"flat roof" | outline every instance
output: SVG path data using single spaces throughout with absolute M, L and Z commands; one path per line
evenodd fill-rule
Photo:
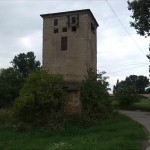
M 90 9 L 83 9 L 81 10 L 68 11 L 55 13 L 42 14 L 40 15 L 43 19 L 49 17 L 53 17 L 65 15 L 69 14 L 73 14 L 78 13 L 76 14 L 81 13 L 88 13 L 94 21 L 98 27 L 99 25 L 94 16 Z

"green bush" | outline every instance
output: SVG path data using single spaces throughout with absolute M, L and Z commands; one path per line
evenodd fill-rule
M 88 114 L 86 115 L 88 115 L 96 117 L 97 115 L 104 116 L 109 114 L 112 109 L 111 104 L 111 100 L 110 102 L 109 95 L 107 89 L 108 83 L 106 81 L 107 78 L 102 76 L 104 73 L 97 74 L 91 69 L 89 69 L 88 72 L 88 76 L 81 84 L 81 99 L 83 108 L 83 112 Z
M 13 112 L 13 116 L 15 123 L 23 125 L 25 124 L 28 126 L 34 127 L 37 126 L 37 127 L 44 126 L 50 123 L 50 121 L 54 118 L 56 114 L 63 114 L 63 105 L 67 100 L 67 93 L 63 90 L 62 86 L 64 81 L 63 82 L 63 77 L 59 75 L 49 75 L 47 72 L 43 71 L 37 71 L 35 72 L 30 74 L 21 90 L 19 98 L 17 98 L 14 107 Z
M 133 103 L 137 102 L 140 98 L 140 96 L 138 95 L 134 86 L 128 86 L 124 85 L 118 89 L 115 96 L 116 96 L 116 100 L 118 101 L 118 104 L 120 108 L 129 108 Z

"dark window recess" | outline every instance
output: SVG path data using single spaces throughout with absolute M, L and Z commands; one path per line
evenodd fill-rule
M 58 26 L 58 19 L 54 19 L 54 26 Z
M 70 22 L 75 23 L 76 23 L 76 17 L 72 17 L 72 21 Z
M 67 50 L 67 37 L 61 37 L 61 48 L 62 52 L 63 50 Z
M 77 28 L 76 30 L 76 26 L 72 26 L 72 31 L 75 32 L 76 32 Z
M 95 35 L 95 30 L 96 30 L 94 25 L 93 24 L 92 22 L 91 24 L 91 30 Z
M 66 28 L 62 28 L 62 32 L 67 32 L 67 28 L 65 27 Z
M 68 24 L 68 28 L 70 28 L 70 16 L 67 16 L 68 20 L 67 22 Z
M 79 13 L 77 16 L 77 27 L 79 27 Z
M 54 33 L 58 33 L 59 30 L 54 28 Z

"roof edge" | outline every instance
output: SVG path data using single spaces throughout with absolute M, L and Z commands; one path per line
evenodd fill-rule
M 89 14 L 95 22 L 98 28 L 99 25 L 94 16 L 90 9 L 84 9 L 80 10 L 69 11 L 54 13 L 42 14 L 40 15 L 43 19 L 49 17 L 54 16 L 58 16 L 62 14 L 63 15 L 70 13 L 81 13 L 79 12 L 83 13 L 82 12 L 84 13 L 85 12 Z

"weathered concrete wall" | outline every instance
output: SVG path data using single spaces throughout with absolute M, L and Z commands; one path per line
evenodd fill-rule
M 49 73 L 54 74 L 62 74 L 64 75 L 64 79 L 68 81 L 80 81 L 84 79 L 87 74 L 87 69 L 90 65 L 96 69 L 97 62 L 96 59 L 96 36 L 91 31 L 91 20 L 88 14 L 83 14 L 79 15 L 79 28 L 78 26 L 76 32 L 72 32 L 70 27 L 72 26 L 68 27 L 68 20 L 67 16 L 62 16 L 54 18 L 48 18 L 44 19 L 43 36 L 43 66 Z M 61 37 L 65 37 L 63 36 L 68 36 L 68 49 L 65 51 L 61 51 Z M 54 19 L 58 19 L 58 26 L 54 27 Z M 62 27 L 67 27 L 67 32 L 62 32 Z M 54 33 L 54 28 L 57 28 L 59 31 L 58 33 Z M 70 15 L 70 17 L 74 16 L 78 16 L 76 15 Z
M 78 11 L 78 14 L 76 11 L 73 13 L 59 13 L 56 15 L 45 15 L 43 19 L 43 68 L 47 70 L 50 74 L 61 74 L 63 75 L 65 80 L 71 82 L 81 82 L 87 75 L 87 71 L 90 66 L 96 70 L 97 70 L 97 36 L 96 29 L 98 25 L 95 21 L 93 16 L 89 12 L 85 11 Z M 73 92 L 73 91 L 69 93 L 69 97 L 70 101 L 68 103 L 65 107 L 65 112 L 74 113 L 81 113 L 80 91 L 79 90 Z M 62 51 L 61 48 L 61 37 L 65 37 L 65 35 L 68 39 L 68 41 L 67 50 Z M 76 17 L 77 21 L 77 23 L 75 24 L 71 24 L 71 19 L 72 17 Z M 54 19 L 58 19 L 58 26 L 54 26 Z M 91 30 L 91 23 L 95 26 L 95 31 Z M 74 33 L 72 30 L 72 26 L 76 25 L 76 30 Z M 65 26 L 67 28 L 67 32 L 63 32 L 62 30 Z M 58 29 L 58 33 L 54 33 L 54 28 Z
M 81 114 L 82 110 L 82 107 L 80 99 L 80 91 L 76 91 L 74 92 L 70 92 L 69 95 L 69 101 L 64 107 L 64 111 L 65 113 L 74 114 Z

